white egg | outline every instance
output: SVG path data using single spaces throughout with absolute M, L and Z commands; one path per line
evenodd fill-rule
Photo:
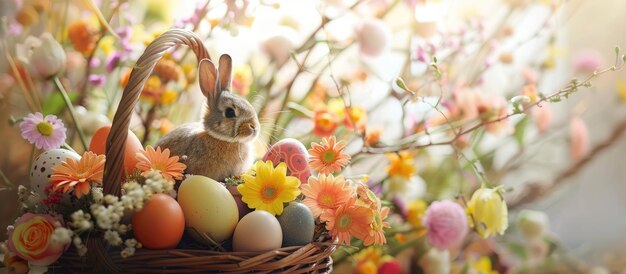
M 53 149 L 44 152 L 38 156 L 36 160 L 33 163 L 30 173 L 30 180 L 31 190 L 39 195 L 43 199 L 47 198 L 46 189 L 50 183 L 49 178 L 53 172 L 52 167 L 62 164 L 68 157 L 78 161 L 81 157 L 75 152 L 63 149 Z

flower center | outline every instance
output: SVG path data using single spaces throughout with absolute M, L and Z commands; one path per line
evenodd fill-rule
M 382 230 L 382 220 L 380 214 L 376 213 L 375 215 L 374 213 L 373 223 L 372 221 L 372 226 L 375 231 L 379 231 Z
M 334 200 L 331 194 L 325 193 L 326 194 L 322 194 L 320 198 L 320 204 L 321 204 L 326 207 L 331 207 L 333 204 Z
M 328 129 L 332 128 L 334 123 L 333 122 L 332 115 L 325 113 L 326 114 L 322 114 L 317 120 L 317 124 L 318 124 L 320 128 L 327 129 Z
M 350 215 L 344 214 L 345 215 L 341 215 L 338 219 L 338 228 L 343 231 L 347 230 L 350 226 L 352 222 L 352 219 Z
M 277 195 L 277 190 L 273 187 L 265 187 L 262 191 L 262 197 L 266 200 L 270 200 L 270 201 L 275 199 Z
M 48 123 L 50 122 L 42 121 L 36 125 L 37 130 L 43 135 L 46 136 L 50 136 L 52 133 L 53 129 L 52 124 Z
M 159 162 L 156 162 L 152 163 L 152 170 L 158 171 L 162 173 L 164 173 L 166 170 L 165 165 L 163 163 Z
M 332 151 L 326 151 L 320 156 L 322 156 L 321 159 L 324 163 L 330 164 L 335 162 L 336 158 L 336 154 Z

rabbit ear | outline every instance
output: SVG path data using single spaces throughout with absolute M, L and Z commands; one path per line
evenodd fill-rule
M 225 54 L 220 57 L 219 62 L 219 71 L 218 75 L 219 75 L 220 92 L 226 90 L 230 91 L 231 85 L 232 65 L 232 61 L 231 57 L 227 54 Z
M 218 93 L 216 92 L 217 86 L 216 87 L 218 75 L 214 65 L 209 59 L 202 59 L 199 64 L 199 81 L 200 87 L 203 93 L 208 99 L 209 102 L 213 102 Z

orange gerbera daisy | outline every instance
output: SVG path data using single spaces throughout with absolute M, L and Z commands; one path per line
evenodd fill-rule
M 363 240 L 366 247 L 373 244 L 378 245 L 382 245 L 386 243 L 386 240 L 384 232 L 384 228 L 389 228 L 390 226 L 389 222 L 384 222 L 389 213 L 389 207 L 383 207 L 379 209 L 372 210 L 372 221 L 369 232 L 365 236 Z
M 184 170 L 186 169 L 186 165 L 179 162 L 179 157 L 177 156 L 170 157 L 170 150 L 166 149 L 162 151 L 160 147 L 155 150 L 152 146 L 148 146 L 145 150 L 136 154 L 137 159 L 139 160 L 135 167 L 144 172 L 140 175 L 145 176 L 151 171 L 157 171 L 167 180 L 172 181 L 182 179 Z
M 333 239 L 337 239 L 340 244 L 350 244 L 350 240 L 352 235 L 360 239 L 364 239 L 368 235 L 372 221 L 372 212 L 369 208 L 357 205 L 354 197 L 351 200 L 344 204 L 339 206 L 336 210 L 325 210 L 321 216 L 321 220 L 326 223 L 326 227 Z
M 338 172 L 349 163 L 351 157 L 349 155 L 342 153 L 346 145 L 345 141 L 336 142 L 335 135 L 328 138 L 323 138 L 321 144 L 315 143 L 311 144 L 312 148 L 308 151 L 311 155 L 309 163 L 311 168 L 322 174 L 328 174 L 332 172 Z
M 381 204 L 381 202 L 374 192 L 371 191 L 365 183 L 361 182 L 357 183 L 357 189 L 356 187 L 358 197 L 358 201 L 362 203 L 366 206 L 372 209 L 376 210 L 380 208 Z
M 60 165 L 52 168 L 53 172 L 51 175 L 50 180 L 53 191 L 57 191 L 61 189 L 65 193 L 73 189 L 75 195 L 79 198 L 89 193 L 90 192 L 92 183 L 98 184 L 102 183 L 105 160 L 105 155 L 98 155 L 90 151 L 85 152 L 80 160 L 76 160 L 69 158 Z
M 317 178 L 313 177 L 309 177 L 308 184 L 302 185 L 301 187 L 302 193 L 307 197 L 301 202 L 306 205 L 307 205 L 314 215 L 316 217 L 320 216 L 324 210 L 330 209 L 333 210 L 338 208 L 341 204 L 345 204 L 353 195 L 353 190 L 347 186 L 345 179 L 341 176 L 335 177 L 331 174 L 328 175 L 320 174 Z

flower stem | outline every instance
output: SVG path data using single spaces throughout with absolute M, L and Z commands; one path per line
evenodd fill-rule
M 3 180 L 4 184 L 10 188 L 14 185 L 12 183 L 4 173 L 1 169 L 0 171 L 0 178 Z
M 28 171 L 31 172 L 33 166 L 35 150 L 35 146 L 33 143 L 29 159 L 29 167 Z
M 75 128 L 78 134 L 85 151 L 88 150 L 88 146 L 84 134 L 79 125 L 75 110 L 68 95 L 59 78 L 58 77 L 54 77 L 54 82 L 59 90 L 69 111 L 71 117 L 74 123 Z
M 64 148 L 73 152 L 76 152 L 69 144 L 65 143 L 62 145 L 62 148 Z

